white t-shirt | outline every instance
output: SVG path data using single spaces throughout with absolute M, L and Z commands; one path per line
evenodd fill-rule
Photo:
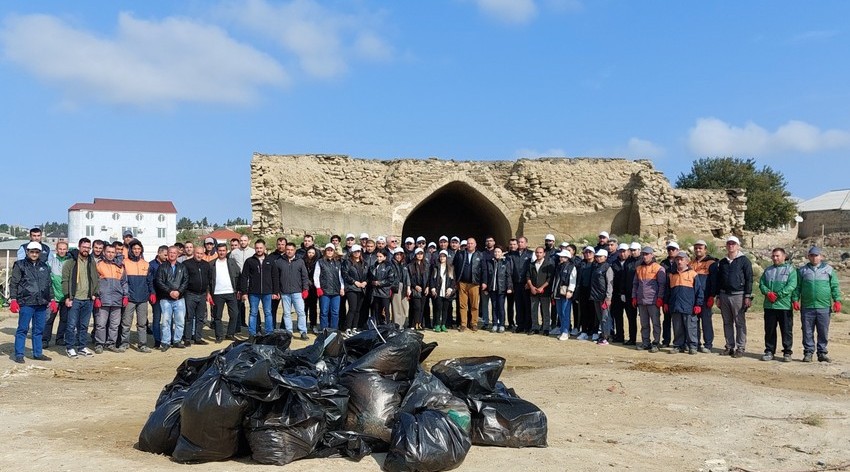
M 231 280 L 228 267 L 228 260 L 216 259 L 216 277 L 214 290 L 214 294 L 218 295 L 234 293 L 234 289 Z

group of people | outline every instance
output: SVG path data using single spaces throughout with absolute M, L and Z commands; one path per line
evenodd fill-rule
M 722 316 L 725 343 L 722 354 L 742 358 L 747 345 L 746 312 L 753 303 L 753 270 L 736 237 L 727 237 L 724 258 L 709 256 L 705 240 L 694 243 L 692 257 L 673 240 L 666 245 L 666 255 L 657 260 L 653 247 L 620 242 L 603 230 L 596 245 L 579 249 L 566 241 L 556 248 L 554 234 L 546 235 L 542 245 L 530 249 L 526 237 L 511 238 L 503 248 L 488 236 L 480 249 L 475 238 L 443 237 L 430 243 L 423 237 L 391 237 L 347 234 L 344 240 L 335 234 L 321 250 L 307 234 L 300 246 L 279 237 L 272 252 L 260 238 L 251 247 L 248 236 L 232 239 L 229 245 L 207 238 L 199 248 L 190 242 L 159 247 L 155 257 L 146 262 L 142 245 L 131 233 L 112 243 L 83 239 L 70 251 L 66 242 L 57 243 L 55 254 L 40 242 L 40 230 L 34 227 L 14 266 L 10 286 L 12 312 L 20 313 L 13 360 L 24 363 L 24 343 L 31 324 L 33 360 L 50 360 L 42 351 L 51 341 L 54 321 L 60 319 L 55 343 L 63 344 L 69 357 L 88 356 L 108 350 L 122 353 L 130 347 L 130 332 L 135 318 L 138 336 L 137 351 L 150 352 L 148 333 L 161 351 L 205 343 L 203 331 L 209 324 L 216 343 L 232 339 L 246 327 L 249 338 L 281 328 L 308 340 L 308 331 L 341 330 L 346 336 L 389 322 L 409 329 L 509 332 L 628 345 L 654 352 L 667 348 L 691 354 L 711 352 L 715 338 L 711 311 L 716 303 Z M 783 248 L 772 250 L 773 265 L 762 274 L 757 286 L 765 296 L 765 361 L 775 358 L 778 326 L 781 333 L 783 361 L 791 360 L 793 310 L 802 312 L 804 362 L 828 361 L 829 312 L 841 312 L 841 298 L 836 275 L 817 247 L 808 250 L 809 263 L 797 269 L 791 265 Z M 89 348 L 88 325 L 94 312 L 94 350 Z M 226 329 L 222 321 L 225 306 L 229 317 Z M 148 305 L 153 313 L 152 325 L 148 326 Z

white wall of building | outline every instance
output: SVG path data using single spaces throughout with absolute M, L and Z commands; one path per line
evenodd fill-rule
M 172 213 L 128 212 L 122 212 L 87 210 L 70 210 L 68 214 L 68 238 L 70 247 L 76 247 L 78 241 L 83 237 L 87 237 L 92 241 L 98 239 L 108 241 L 122 240 L 122 235 L 127 228 L 133 231 L 134 236 L 141 241 L 145 250 L 145 259 L 150 260 L 156 253 L 157 247 L 161 245 L 170 245 L 174 243 L 177 235 L 176 224 L 177 215 Z

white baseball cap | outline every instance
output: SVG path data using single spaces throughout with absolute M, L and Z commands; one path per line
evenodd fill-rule
M 329 250 L 327 249 L 335 250 L 335 246 L 331 243 L 327 243 L 324 247 L 324 250 Z
M 348 233 L 346 236 L 346 239 L 354 239 L 355 237 L 356 236 L 352 233 Z
M 673 241 L 669 241 L 666 246 L 666 248 L 671 248 L 680 249 L 680 247 L 677 242 Z
M 358 239 L 368 239 L 369 237 L 368 233 L 364 233 L 366 232 L 360 234 L 360 238 Z
M 628 250 L 630 246 L 624 243 L 620 243 L 618 247 L 618 250 Z
M 426 238 L 422 236 L 418 236 L 416 240 L 417 244 L 419 242 L 425 242 L 426 240 Z
M 40 243 L 34 241 L 27 243 L 26 249 L 27 251 L 31 250 L 35 250 L 42 251 L 42 247 Z
M 608 251 L 604 249 L 600 249 L 594 254 L 597 256 L 608 256 Z
M 424 253 L 424 250 L 421 248 L 416 248 L 414 252 L 414 254 Z
M 405 244 L 411 243 L 415 243 L 415 242 L 414 238 L 410 237 L 406 237 L 404 241 Z
M 462 246 L 464 246 L 468 245 L 468 243 L 466 239 L 465 239 L 460 242 L 461 247 Z
M 379 236 L 376 240 L 376 242 L 380 242 L 384 243 L 386 242 L 386 238 L 383 236 Z
M 609 233 L 605 231 L 601 231 L 598 236 L 603 236 L 601 237 L 609 238 Z
M 568 250 L 564 249 L 565 250 L 561 250 L 557 255 L 559 257 L 565 257 L 569 258 L 573 256 L 571 254 Z
M 643 248 L 642 247 L 640 243 L 636 242 L 633 242 L 629 245 L 629 249 L 635 250 L 639 250 Z
M 547 234 L 544 239 L 547 241 L 555 241 L 555 236 L 552 234 Z
M 362 249 L 361 245 L 357 244 L 351 245 L 350 252 L 362 251 Z
M 729 236 L 726 241 L 726 243 L 733 242 L 736 244 L 740 245 L 740 240 L 735 236 Z
M 444 235 L 443 235 L 439 237 L 439 241 L 449 241 L 448 237 Z

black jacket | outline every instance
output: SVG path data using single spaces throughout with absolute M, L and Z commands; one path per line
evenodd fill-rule
M 515 284 L 525 284 L 525 278 L 528 270 L 528 266 L 533 258 L 533 251 L 527 249 L 522 251 L 512 251 L 508 252 L 507 257 L 511 259 L 513 263 L 513 270 L 512 279 Z
M 158 267 L 155 282 L 155 287 L 158 300 L 173 300 L 168 293 L 175 290 L 179 292 L 179 297 L 183 297 L 188 285 L 188 272 L 183 263 L 176 262 L 173 271 L 170 263 L 167 260 Z
M 485 258 L 479 250 L 472 253 L 471 260 L 468 256 L 468 251 L 460 251 L 455 255 L 454 262 L 455 276 L 458 282 L 464 282 L 479 285 L 477 284 L 485 283 L 488 278 L 487 269 L 485 262 Z M 464 271 L 469 265 L 469 279 L 464 281 Z
M 193 258 L 185 261 L 183 263 L 187 270 L 188 280 L 186 291 L 195 294 L 206 294 L 210 285 L 211 273 L 209 262 L 204 260 L 198 261 Z
M 613 296 L 618 299 L 620 295 L 628 293 L 630 299 L 632 285 L 624 285 L 625 278 L 624 276 L 628 259 L 624 260 L 620 260 L 618 256 L 616 259 L 607 261 L 613 272 Z
M 590 299 L 596 301 L 611 300 L 613 295 L 613 273 L 607 261 L 600 264 L 596 263 L 592 264 L 591 274 Z
M 739 252 L 739 254 L 735 259 L 731 261 L 726 257 L 721 258 L 717 264 L 716 290 L 714 294 L 721 293 L 742 293 L 747 297 L 752 297 L 753 275 L 752 265 L 749 259 L 744 254 Z
M 319 275 L 319 286 L 316 288 L 321 288 L 324 294 L 330 296 L 339 296 L 343 285 L 340 281 L 341 275 L 341 261 L 335 258 L 329 259 L 323 257 L 318 260 L 316 265 Z
M 264 295 L 278 293 L 279 286 L 278 273 L 274 268 L 274 261 L 269 257 L 265 257 L 262 261 L 255 255 L 247 259 L 243 265 L 243 269 L 240 275 L 239 289 L 243 294 Z
M 513 290 L 513 260 L 506 257 L 498 260 L 494 258 L 487 260 L 488 270 L 488 279 L 486 280 L 488 292 L 500 294 L 506 293 L 508 289 Z
M 406 269 L 410 290 L 411 288 L 411 298 L 422 298 L 428 294 L 428 286 L 430 275 L 430 271 L 428 262 L 424 260 L 421 265 L 418 265 L 415 260 L 407 265 Z M 421 292 L 416 291 L 417 286 L 421 287 Z
M 391 288 L 397 284 L 396 277 L 396 272 L 392 262 L 386 261 L 371 267 L 369 271 L 369 284 L 372 288 L 372 296 L 376 298 L 390 298 L 391 294 Z
M 228 274 L 234 293 L 239 291 L 239 283 L 240 271 L 238 263 L 235 260 L 228 257 L 226 260 L 227 262 Z M 209 262 L 210 268 L 209 291 L 210 294 L 214 294 L 216 285 L 217 275 L 216 263 L 218 259 L 216 259 Z
M 303 260 L 296 257 L 290 260 L 284 255 L 273 262 L 278 273 L 279 285 L 280 285 L 279 292 L 283 294 L 292 294 L 301 292 L 309 289 L 308 270 Z
M 47 305 L 53 298 L 51 271 L 50 267 L 44 262 L 39 259 L 33 263 L 28 258 L 16 261 L 13 266 L 9 289 L 10 299 L 17 300 L 20 305 L 30 305 L 34 306 Z
M 529 266 L 526 278 L 532 285 L 538 289 L 548 282 L 548 284 L 542 293 L 537 294 L 543 296 L 551 296 L 551 282 L 555 271 L 555 267 L 552 263 L 550 258 L 544 256 L 543 262 L 538 271 L 534 261 Z
M 429 280 L 429 285 L 430 289 L 434 289 L 436 291 L 434 295 L 435 298 L 440 296 L 440 291 L 442 286 L 443 280 L 440 273 L 440 265 L 436 264 L 431 268 L 431 272 Z M 453 292 L 444 298 L 450 299 L 454 297 L 456 289 L 456 283 L 453 271 L 453 266 L 447 262 L 446 279 L 446 290 L 447 292 L 450 288 Z
M 345 292 L 365 292 L 365 288 L 355 287 L 354 282 L 368 282 L 368 267 L 362 259 L 358 264 L 349 259 L 345 259 L 342 264 L 342 276 L 345 283 Z

